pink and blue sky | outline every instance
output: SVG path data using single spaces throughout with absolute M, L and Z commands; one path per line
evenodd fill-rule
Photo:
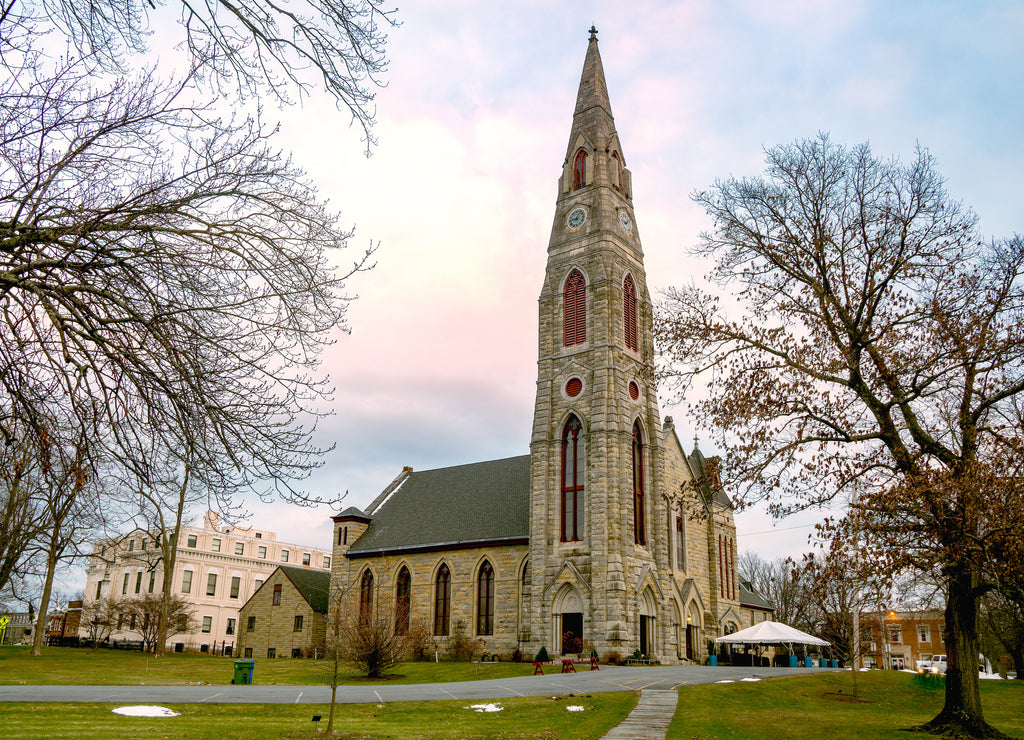
M 406 464 L 418 470 L 526 454 L 531 431 L 536 369 L 537 304 L 560 174 L 590 25 L 596 25 L 615 119 L 633 180 L 635 213 L 653 295 L 670 285 L 702 280 L 706 267 L 686 253 L 709 222 L 688 196 L 718 178 L 760 173 L 764 148 L 825 132 L 844 144 L 869 141 L 877 155 L 910 157 L 917 142 L 931 150 L 953 196 L 974 207 L 986 234 L 1000 238 L 1023 228 L 1020 181 L 1024 166 L 1024 55 L 1024 4 L 1013 2 L 805 0 L 733 2 L 490 2 L 441 0 L 403 4 L 389 43 L 390 66 L 377 99 L 379 145 L 364 159 L 357 133 L 326 98 L 283 112 L 281 140 L 357 232 L 352 248 L 379 243 L 375 269 L 352 280 L 351 335 L 342 336 L 323 362 L 337 388 L 333 416 L 320 423 L 320 441 L 338 446 L 307 484 L 314 493 L 349 494 L 344 504 L 365 507 Z M 737 516 L 740 546 L 770 558 L 804 551 L 813 516 L 773 523 L 756 510 Z M 253 525 L 277 530 L 281 539 L 324 546 L 330 541 L 330 510 L 254 505 Z M 710 455 L 709 435 L 663 398 L 663 414 L 671 414 L 688 448 L 696 433 Z

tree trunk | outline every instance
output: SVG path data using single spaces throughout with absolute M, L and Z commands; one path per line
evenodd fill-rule
M 945 702 L 942 710 L 935 718 L 916 729 L 949 737 L 990 738 L 1008 737 L 985 722 L 981 708 L 979 666 L 980 641 L 977 630 L 978 604 L 978 574 L 968 566 L 957 566 L 949 570 L 944 637 L 947 653 L 947 669 L 945 681 Z
M 164 657 L 166 653 L 166 646 L 169 623 L 169 615 L 177 551 L 186 498 L 190 477 L 190 466 L 186 464 L 182 483 L 179 490 L 175 513 L 175 523 L 172 533 L 168 534 L 163 523 L 162 513 L 159 517 L 161 523 L 159 535 L 164 563 L 161 596 L 161 605 L 156 640 L 154 647 L 154 657 Z
M 1017 680 L 1024 681 L 1024 650 L 1018 648 L 1016 649 L 1011 649 L 1010 654 L 1012 659 Z
M 43 641 L 46 635 L 48 609 L 57 560 L 57 544 L 59 536 L 59 522 L 54 528 L 49 546 L 47 550 L 47 565 L 43 591 L 36 619 L 35 632 L 33 640 L 32 657 L 41 657 Z

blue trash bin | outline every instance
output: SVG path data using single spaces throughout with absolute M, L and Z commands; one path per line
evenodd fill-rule
M 805 656 L 804 661 L 804 667 L 813 667 L 813 658 L 809 656 Z
M 820 658 L 819 661 L 819 668 L 823 668 L 827 667 L 827 660 L 824 658 Z
M 715 655 L 710 655 L 709 658 L 709 665 L 712 666 L 717 666 L 717 656 Z
M 788 667 L 794 668 L 798 667 L 798 656 L 790 655 L 788 658 Z
M 836 659 L 829 659 L 829 664 L 831 668 L 837 668 L 838 666 L 838 660 Z

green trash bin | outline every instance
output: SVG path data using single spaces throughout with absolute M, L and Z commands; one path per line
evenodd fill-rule
M 238 685 L 251 685 L 253 682 L 254 665 L 255 661 L 251 659 L 239 659 L 234 661 L 234 671 L 232 683 Z

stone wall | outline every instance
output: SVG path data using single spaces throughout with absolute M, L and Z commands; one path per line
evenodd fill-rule
M 293 651 L 301 650 L 301 657 L 323 654 L 325 636 L 326 616 L 315 612 L 283 571 L 277 570 L 252 598 L 243 606 L 239 613 L 237 656 L 264 659 L 268 657 L 268 649 L 274 648 L 276 658 L 293 657 Z M 282 585 L 280 605 L 273 605 L 274 585 Z M 296 615 L 303 617 L 301 630 L 294 630 Z M 250 630 L 248 625 L 250 617 L 255 617 L 254 629 Z
M 429 650 L 435 650 L 443 657 L 453 636 L 461 634 L 476 641 L 476 654 L 499 655 L 503 659 L 510 659 L 514 650 L 520 646 L 521 617 L 520 612 L 523 571 L 528 554 L 527 545 L 486 547 L 361 558 L 338 557 L 332 577 L 332 599 L 339 593 L 351 593 L 350 603 L 355 603 L 364 571 L 369 568 L 373 574 L 374 598 L 393 608 L 396 597 L 396 580 L 401 567 L 408 567 L 411 577 L 410 624 L 421 626 L 429 636 Z M 477 620 L 477 585 L 480 568 L 484 561 L 489 561 L 494 571 L 494 614 L 493 635 L 479 634 Z M 448 566 L 451 576 L 450 628 L 448 636 L 433 635 L 435 579 L 442 562 Z M 375 609 L 382 608 L 379 601 Z

